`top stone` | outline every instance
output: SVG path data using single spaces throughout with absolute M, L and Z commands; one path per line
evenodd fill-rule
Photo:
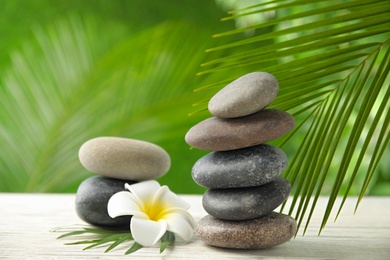
M 132 139 L 116 137 L 98 137 L 85 142 L 81 147 L 79 151 L 79 159 L 82 165 L 88 170 L 92 172 L 106 177 L 120 179 L 137 181 L 153 179 L 156 179 L 162 176 L 169 170 L 171 162 L 168 153 L 162 148 L 154 144 L 148 142 Z
M 264 72 L 255 72 L 244 75 L 229 84 L 214 95 L 209 102 L 208 107 L 209 110 L 212 115 L 223 118 L 232 118 L 246 116 L 257 112 L 268 106 L 269 104 L 273 102 L 278 93 L 279 87 L 277 79 L 271 74 Z

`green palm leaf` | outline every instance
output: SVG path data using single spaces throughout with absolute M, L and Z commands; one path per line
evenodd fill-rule
M 319 197 L 324 192 L 330 194 L 320 231 L 324 228 L 339 195 L 344 195 L 337 214 L 338 215 L 351 189 L 360 190 L 359 202 L 369 188 L 369 184 L 383 154 L 388 147 L 390 131 L 389 122 L 390 103 L 389 99 L 390 43 L 390 6 L 388 1 L 275 1 L 262 1 L 257 5 L 231 12 L 232 15 L 222 20 L 240 19 L 250 15 L 262 16 L 266 12 L 274 12 L 274 17 L 263 22 L 223 33 L 216 34 L 215 37 L 227 37 L 250 30 L 255 30 L 259 33 L 247 38 L 209 49 L 208 52 L 214 53 L 229 50 L 233 53 L 201 64 L 204 68 L 198 75 L 213 75 L 226 74 L 231 75 L 228 79 L 199 88 L 198 90 L 210 90 L 208 98 L 223 85 L 240 76 L 238 69 L 245 69 L 248 73 L 252 71 L 268 71 L 278 78 L 280 85 L 280 94 L 271 106 L 288 111 L 296 117 L 297 125 L 293 132 L 274 143 L 294 154 L 284 175 L 292 182 L 294 195 L 289 211 L 297 220 L 300 227 L 307 216 L 304 232 L 307 228 Z M 206 109 L 207 99 L 197 104 L 200 110 Z M 356 175 L 363 175 L 364 182 L 356 183 Z

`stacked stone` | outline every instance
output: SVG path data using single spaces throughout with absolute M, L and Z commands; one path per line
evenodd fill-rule
M 208 105 L 208 109 L 214 117 L 206 119 L 191 128 L 186 135 L 185 140 L 190 146 L 200 149 L 213 151 L 197 161 L 192 170 L 192 177 L 197 184 L 208 188 L 203 197 L 203 207 L 209 215 L 203 218 L 197 225 L 196 232 L 199 238 L 209 245 L 228 248 L 257 249 L 272 247 L 290 240 L 296 231 L 296 221 L 289 216 L 273 211 L 287 199 L 291 188 L 289 182 L 280 176 L 287 166 L 287 157 L 281 149 L 264 143 L 283 136 L 294 127 L 294 118 L 286 112 L 274 109 L 265 109 L 268 105 L 272 103 L 278 92 L 279 86 L 275 77 L 269 73 L 261 72 L 254 72 L 237 79 L 225 87 L 212 97 Z
M 130 216 L 112 218 L 108 215 L 107 208 L 108 201 L 113 194 L 124 190 L 124 183 L 132 184 L 140 181 L 157 179 L 167 173 L 171 165 L 171 161 L 167 152 L 162 148 L 154 144 L 148 142 L 126 138 L 114 137 L 98 137 L 85 142 L 81 147 L 79 151 L 79 159 L 82 165 L 89 171 L 98 175 L 89 178 L 82 182 L 78 188 L 76 196 L 76 211 L 80 218 L 93 225 L 108 228 L 129 228 Z

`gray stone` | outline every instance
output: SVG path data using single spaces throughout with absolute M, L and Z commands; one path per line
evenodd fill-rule
M 133 184 L 135 182 L 114 179 L 98 176 L 93 176 L 83 181 L 78 188 L 76 196 L 76 201 L 75 205 L 77 214 L 81 219 L 90 224 L 102 227 L 118 227 L 129 228 L 131 216 L 123 216 L 115 218 L 111 218 L 108 214 L 107 209 L 107 204 L 112 195 L 120 191 L 125 191 L 124 187 L 125 183 Z
M 259 186 L 253 187 L 226 189 L 211 189 L 207 190 L 203 197 L 203 207 L 207 213 L 219 219 L 234 220 L 242 220 L 258 218 L 271 212 L 285 201 L 289 194 L 291 187 L 289 181 L 281 177 L 279 177 L 272 182 Z
M 185 137 L 185 141 L 191 146 L 199 149 L 217 151 L 222 151 L 238 149 L 252 146 L 264 143 L 278 138 L 289 132 L 294 126 L 295 120 L 289 113 L 274 109 L 265 109 L 248 116 L 238 118 L 226 119 L 215 117 L 206 119 L 194 126 L 188 131 Z
M 126 138 L 112 137 L 98 137 L 85 142 L 81 147 L 79 151 L 79 159 L 82 165 L 88 170 L 92 172 L 106 177 L 113 178 L 138 181 L 143 180 L 156 179 L 162 176 L 169 170 L 171 161 L 167 152 L 162 148 L 154 144 L 148 142 Z
M 271 74 L 264 72 L 254 72 L 245 75 L 232 82 L 215 94 L 208 103 L 208 110 L 215 116 L 225 118 L 232 118 L 245 116 L 257 112 L 261 110 L 273 102 L 277 95 L 279 88 L 277 79 Z
M 209 215 L 200 220 L 196 228 L 196 233 L 199 238 L 207 244 L 214 246 L 226 248 L 245 249 L 260 249 L 269 248 L 280 245 L 290 240 L 294 235 L 297 229 L 296 221 L 292 217 L 279 213 L 273 212 L 262 217 L 250 220 L 239 221 L 221 220 L 213 217 Z
M 213 152 L 203 157 L 196 162 L 192 169 L 192 176 L 195 182 L 200 185 L 209 188 L 226 188 L 249 187 L 263 185 L 275 179 L 286 169 L 287 163 L 287 158 L 284 152 L 277 147 L 264 144 L 236 150 L 228 151 Z

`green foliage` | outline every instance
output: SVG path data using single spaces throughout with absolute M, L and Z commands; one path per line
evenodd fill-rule
M 173 245 L 173 244 L 175 241 L 175 234 L 169 231 L 167 231 L 163 236 L 161 239 L 160 253 L 162 253 L 168 246 Z
M 62 239 L 66 238 L 68 239 L 83 238 L 83 240 L 79 240 L 75 242 L 66 243 L 65 245 L 83 245 L 90 244 L 82 250 L 86 250 L 101 246 L 107 246 L 108 242 L 110 244 L 104 252 L 106 253 L 112 250 L 123 243 L 127 243 L 134 240 L 130 232 L 123 230 L 117 230 L 103 229 L 91 228 L 58 228 L 51 231 L 64 233 L 56 239 Z M 172 246 L 175 240 L 175 234 L 169 231 L 167 231 L 161 239 L 160 250 L 160 254 L 163 253 L 168 246 Z M 123 254 L 127 255 L 133 253 L 144 247 L 137 242 L 133 242 L 132 246 Z
M 266 71 L 275 75 L 280 84 L 280 92 L 272 107 L 291 112 L 296 119 L 297 125 L 292 133 L 274 143 L 288 150 L 295 150 L 285 175 L 292 182 L 294 195 L 290 211 L 301 225 L 306 215 L 308 220 L 305 229 L 307 228 L 318 198 L 325 189 L 329 189 L 330 197 L 321 228 L 325 226 L 337 198 L 341 193 L 344 197 L 339 209 L 339 213 L 347 196 L 358 180 L 360 186 L 358 204 L 367 190 L 382 156 L 388 147 L 390 135 L 390 90 L 389 86 L 390 56 L 390 5 L 388 1 L 315 1 L 311 4 L 304 1 L 264 1 L 260 4 L 236 11 L 223 20 L 229 20 L 256 14 L 260 16 L 266 12 L 273 12 L 274 18 L 247 27 L 216 34 L 215 37 L 226 37 L 249 30 L 262 30 L 272 27 L 269 33 L 256 34 L 248 38 L 207 50 L 213 52 L 230 49 L 237 50 L 231 55 L 224 55 L 220 58 L 211 60 L 203 64 L 204 70 L 198 74 L 213 75 L 223 73 L 234 77 L 204 87 L 200 90 L 216 88 L 238 76 L 234 71 L 238 68 L 245 68 L 249 71 Z
M 204 152 L 190 151 L 184 140 L 185 132 L 202 117 L 187 117 L 192 110 L 190 103 L 197 101 L 191 90 L 213 78 L 202 79 L 194 75 L 206 55 L 204 51 L 212 42 L 210 29 L 204 25 L 195 24 L 186 20 L 160 22 L 140 30 L 116 21 L 104 21 L 99 17 L 83 14 L 73 13 L 44 26 L 33 26 L 33 35 L 25 40 L 21 48 L 10 52 L 10 64 L 1 75 L 0 86 L 0 142 L 3 148 L 0 152 L 0 190 L 19 192 L 75 192 L 79 183 L 90 175 L 79 163 L 77 157 L 79 147 L 88 139 L 98 136 L 121 136 L 154 142 L 166 149 L 172 158 L 172 167 L 167 176 L 161 179 L 161 183 L 168 184 L 174 192 L 189 193 L 201 192 L 205 189 L 196 185 L 191 179 L 190 173 L 192 165 Z M 200 6 L 209 7 L 209 3 L 205 1 Z M 181 7 L 192 8 L 192 4 L 186 4 Z

